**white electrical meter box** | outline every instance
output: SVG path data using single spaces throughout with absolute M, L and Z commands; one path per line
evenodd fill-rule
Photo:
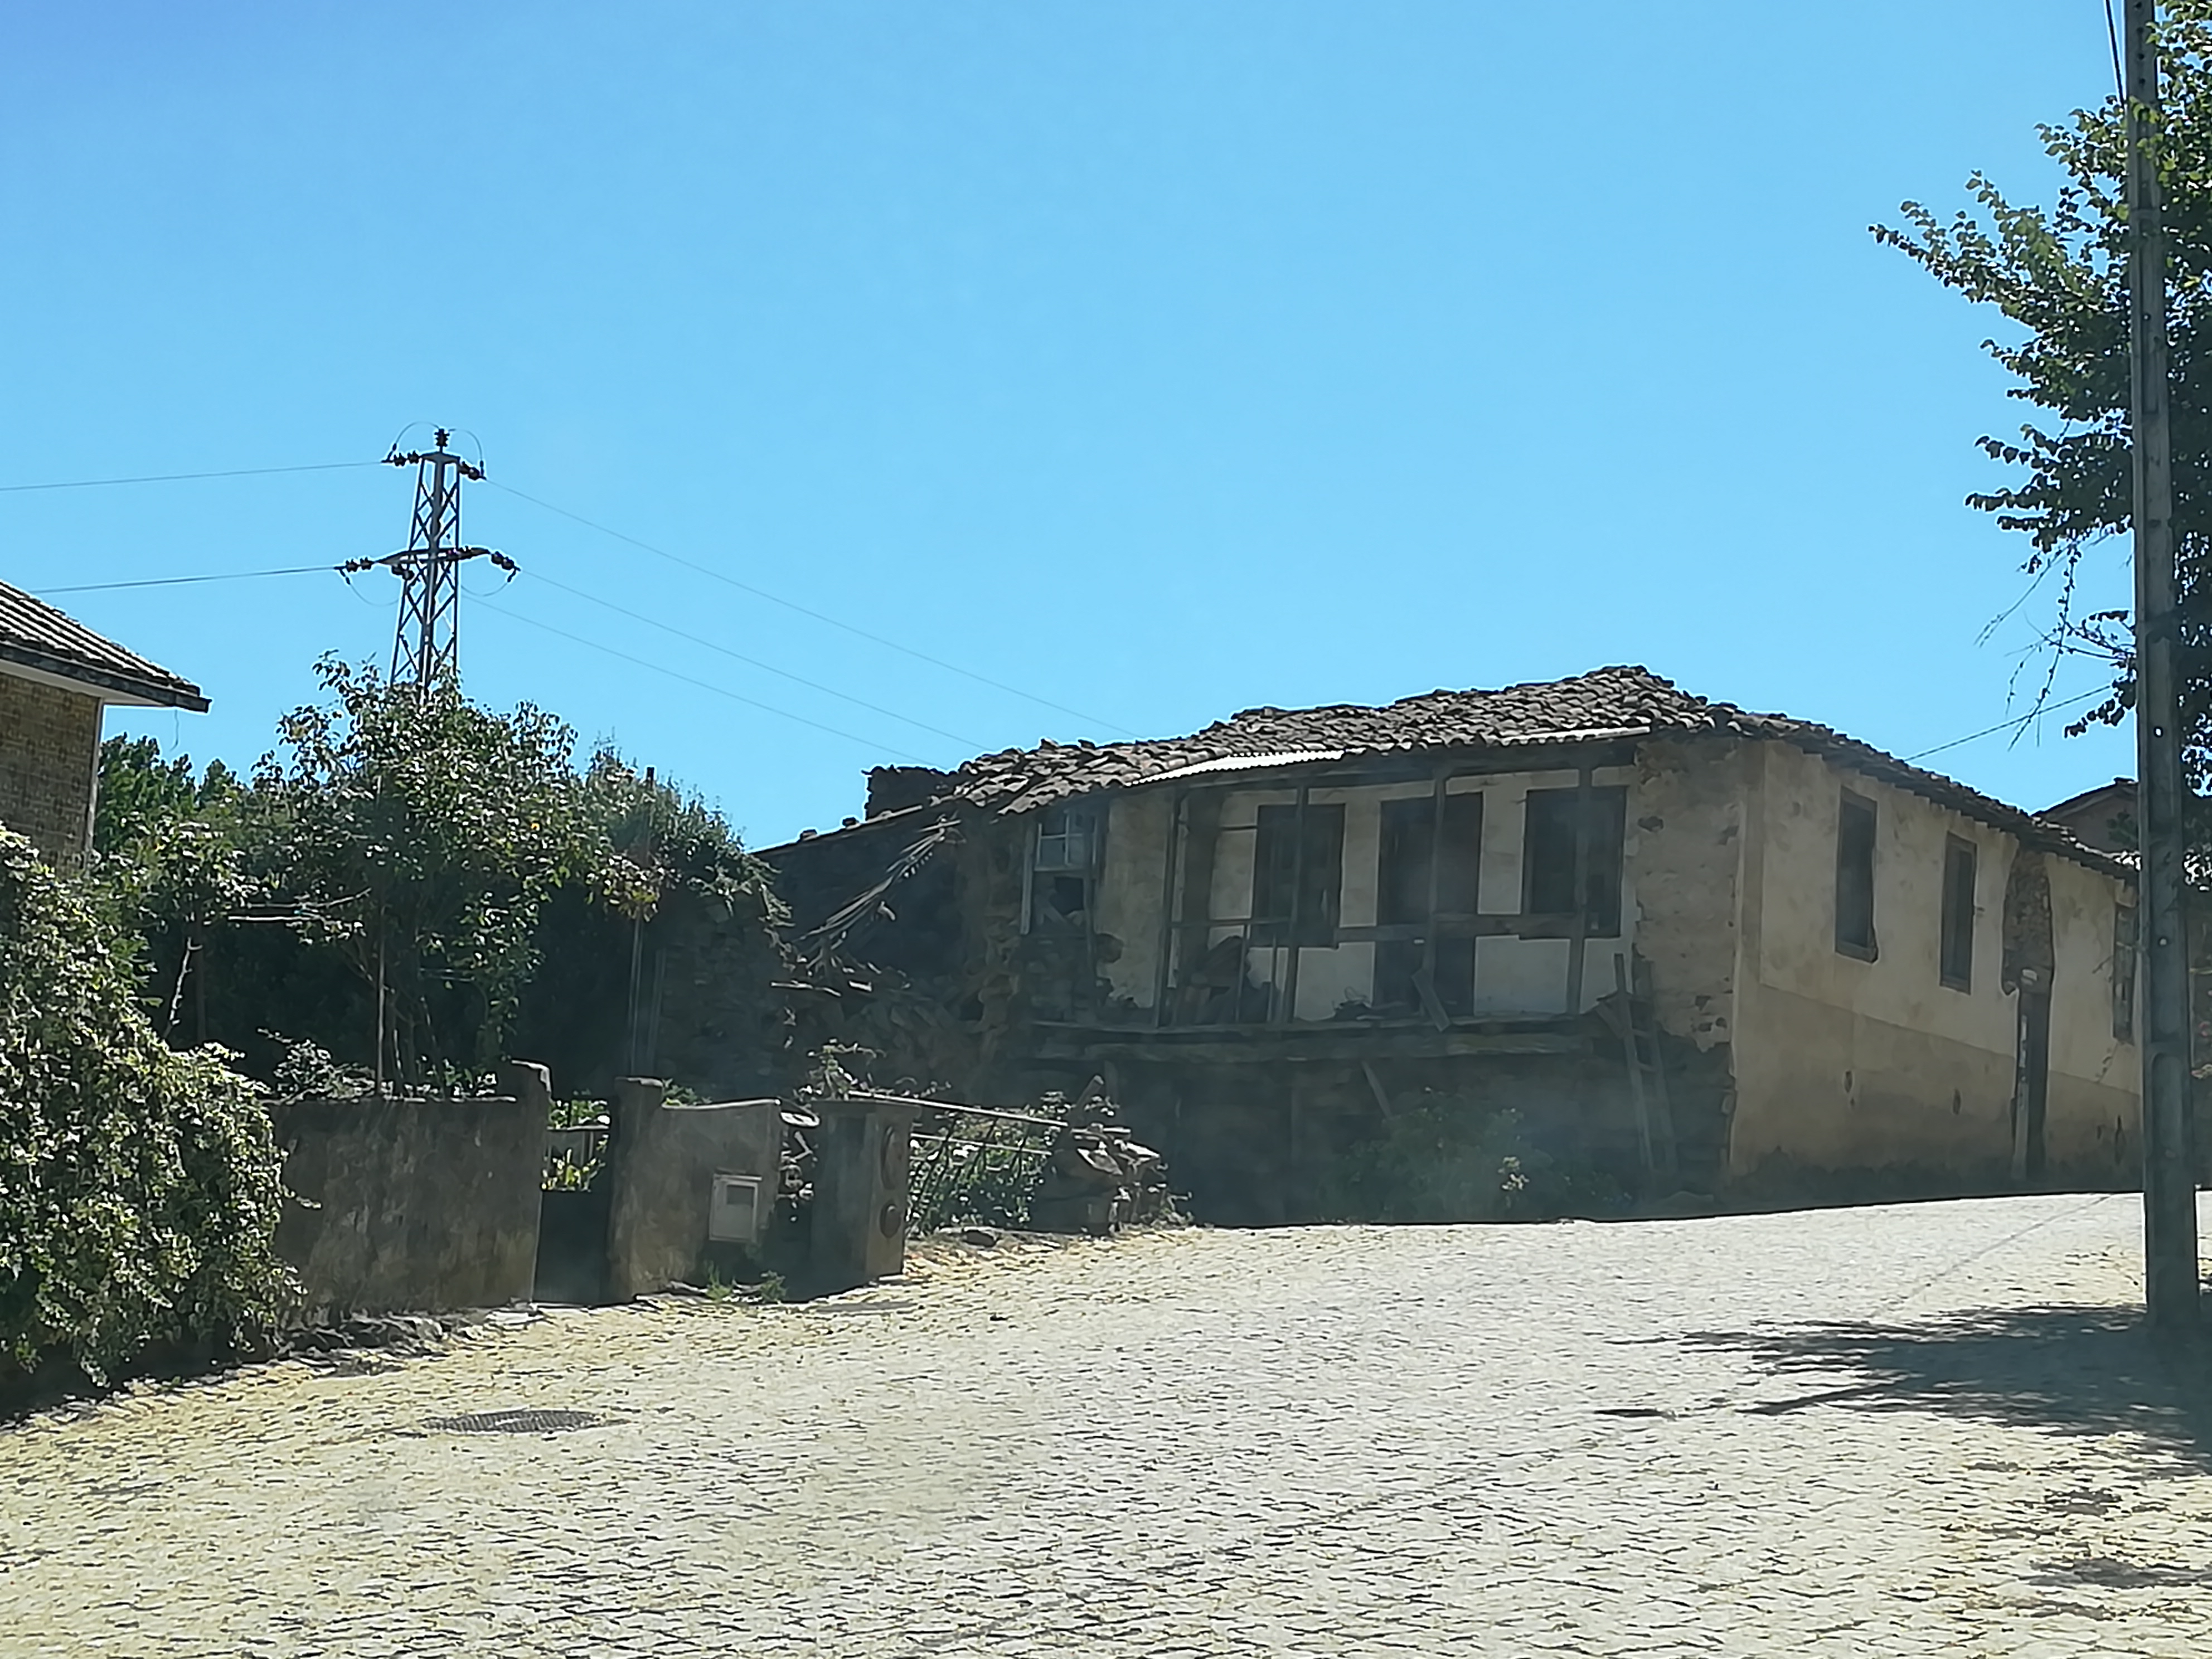
M 751 1244 L 758 1241 L 761 1224 L 761 1177 L 751 1176 L 717 1173 L 713 1178 L 708 1233 L 709 1242 Z

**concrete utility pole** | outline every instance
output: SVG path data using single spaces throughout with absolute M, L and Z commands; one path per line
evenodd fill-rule
M 2136 678 L 2143 1006 L 2142 1042 L 2147 1311 L 2152 1325 L 2174 1332 L 2195 1328 L 2199 1310 L 2196 1189 L 2191 1118 L 2191 1002 L 2185 902 L 2187 832 L 2176 667 L 2178 625 L 2170 427 L 2166 246 L 2152 145 L 2160 102 L 2155 36 L 2156 0 L 2125 0 L 2130 325 Z
M 447 676 L 458 676 L 458 636 L 460 565 L 483 556 L 513 576 L 517 568 L 507 556 L 489 549 L 459 545 L 462 480 L 483 480 L 483 470 L 448 452 L 449 430 L 439 428 L 432 453 L 392 453 L 386 458 L 386 465 L 416 466 L 418 481 L 408 548 L 381 559 L 356 561 L 343 568 L 350 571 L 381 566 L 401 576 L 402 588 L 391 672 L 392 682 L 426 686 Z

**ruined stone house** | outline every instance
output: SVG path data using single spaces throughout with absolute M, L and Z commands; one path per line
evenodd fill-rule
M 1388 706 L 1249 710 L 1184 738 L 1004 751 L 945 773 L 891 768 L 872 773 L 866 817 L 765 853 L 814 961 L 820 1029 L 873 1048 L 879 1079 L 935 1080 L 975 1098 L 1011 1102 L 1103 1075 L 1212 1218 L 1262 1221 L 1316 1213 L 1319 1171 L 1382 1116 L 1425 1100 L 1512 1107 L 1552 1150 L 1610 1169 L 1639 1189 L 1958 1193 L 2057 1182 L 2121 1187 L 2136 1177 L 2132 891 L 2126 864 L 2050 823 L 1811 722 L 1707 702 L 1638 667 L 1611 667 L 1554 683 L 1419 696 Z
M 105 708 L 111 706 L 174 708 L 204 713 L 210 704 L 197 687 L 92 631 L 59 611 L 12 586 L 0 582 L 0 824 L 27 836 L 52 862 L 82 859 L 90 844 Z

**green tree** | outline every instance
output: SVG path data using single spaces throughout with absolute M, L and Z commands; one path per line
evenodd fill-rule
M 198 985 L 198 1036 L 206 1040 L 204 957 L 212 939 L 251 895 L 239 820 L 245 793 L 238 780 L 217 761 L 197 781 L 188 756 L 164 762 L 155 739 L 115 738 L 102 745 L 94 870 L 125 932 L 118 943 L 137 957 L 146 980 L 144 996 L 164 1036 L 179 1025 L 188 986 Z
M 1968 495 L 1967 501 L 2028 538 L 2027 573 L 2056 582 L 2056 616 L 2047 641 L 2061 651 L 2086 653 L 2113 666 L 2112 694 L 2072 727 L 2121 721 L 2134 699 L 2128 611 L 2082 611 L 2076 600 L 2086 553 L 2131 526 L 2124 106 L 2117 96 L 2039 131 L 2063 179 L 2050 206 L 2019 205 L 1980 173 L 1967 181 L 1975 206 L 1944 219 L 1917 202 L 1901 205 L 1902 224 L 1875 227 L 1873 234 L 1975 303 L 1994 307 L 2014 328 L 1984 348 L 2018 381 L 2008 394 L 2042 410 L 2012 438 L 1983 436 L 1983 451 L 2020 472 L 2016 483 Z M 2191 780 L 2201 788 L 2212 771 L 2212 0 L 2170 0 L 2161 30 L 2164 116 L 2152 136 L 2170 240 L 2169 303 L 2174 391 L 2172 401 L 2185 731 Z
M 258 846 L 270 895 L 288 906 L 301 936 L 338 951 L 379 1006 L 375 1029 L 398 1080 L 420 1084 L 478 1074 L 497 1058 L 507 1024 L 538 963 L 534 940 L 542 907 L 565 884 L 597 888 L 613 878 L 605 844 L 583 812 L 572 763 L 574 732 L 554 716 L 528 704 L 502 714 L 468 702 L 450 682 L 423 688 L 387 684 L 376 672 L 325 659 L 317 670 L 333 701 L 298 709 L 279 722 L 280 748 L 255 769 L 248 836 Z
M 281 1200 L 280 1164 L 265 1110 L 249 1082 L 227 1067 L 220 1050 L 173 1053 L 147 1019 L 110 930 L 82 885 L 44 865 L 24 839 L 0 830 L 0 1362 L 27 1368 L 43 1352 L 64 1349 L 94 1378 L 151 1343 L 189 1336 L 219 1339 L 272 1322 L 289 1280 L 272 1247 Z

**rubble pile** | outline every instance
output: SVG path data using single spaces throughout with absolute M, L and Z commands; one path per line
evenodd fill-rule
M 1127 1127 L 1114 1122 L 1115 1110 L 1111 1101 L 1086 1092 L 1052 1143 L 1030 1209 L 1030 1224 L 1039 1231 L 1105 1236 L 1118 1227 L 1161 1218 L 1170 1211 L 1170 1199 L 1165 1160 L 1160 1153 L 1137 1142 Z

